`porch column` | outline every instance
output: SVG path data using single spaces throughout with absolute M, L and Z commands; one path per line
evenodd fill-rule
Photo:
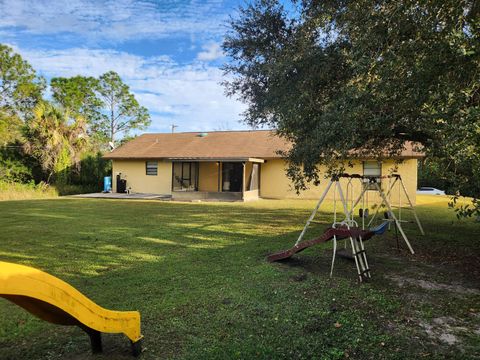
M 220 192 L 221 180 L 221 167 L 222 163 L 221 162 L 217 162 L 217 169 L 218 181 L 217 192 Z
M 242 180 L 242 199 L 244 199 L 244 195 L 246 188 L 245 190 L 246 184 L 245 174 L 246 170 L 246 164 L 247 163 L 243 162 Z

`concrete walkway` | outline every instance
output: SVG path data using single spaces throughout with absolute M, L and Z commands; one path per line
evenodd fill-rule
M 155 200 L 171 200 L 171 195 L 152 194 L 144 193 L 129 193 L 131 194 L 123 193 L 90 193 L 88 194 L 83 194 L 71 195 L 74 197 L 86 198 L 90 198 L 121 199 L 134 199 Z

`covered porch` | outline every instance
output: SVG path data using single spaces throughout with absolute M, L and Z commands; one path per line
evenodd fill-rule
M 172 162 L 172 200 L 179 200 L 188 201 L 197 200 L 212 201 L 216 200 L 221 201 L 247 201 L 259 199 L 260 184 L 260 176 L 261 164 L 264 163 L 264 159 L 252 158 L 226 159 L 180 159 L 170 159 Z

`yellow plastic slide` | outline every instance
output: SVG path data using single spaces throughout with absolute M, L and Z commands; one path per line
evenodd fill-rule
M 90 337 L 93 352 L 102 352 L 101 337 L 101 332 L 108 333 L 124 333 L 131 341 L 133 354 L 138 355 L 141 351 L 140 313 L 136 311 L 113 311 L 102 308 L 67 283 L 47 273 L 31 267 L 0 261 L 0 296 L 18 305 L 43 320 L 62 325 L 76 325 L 82 328 Z

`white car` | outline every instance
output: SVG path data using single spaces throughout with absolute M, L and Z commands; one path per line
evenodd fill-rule
M 417 190 L 417 194 L 428 195 L 445 195 L 445 191 L 440 190 L 432 187 L 421 187 Z

